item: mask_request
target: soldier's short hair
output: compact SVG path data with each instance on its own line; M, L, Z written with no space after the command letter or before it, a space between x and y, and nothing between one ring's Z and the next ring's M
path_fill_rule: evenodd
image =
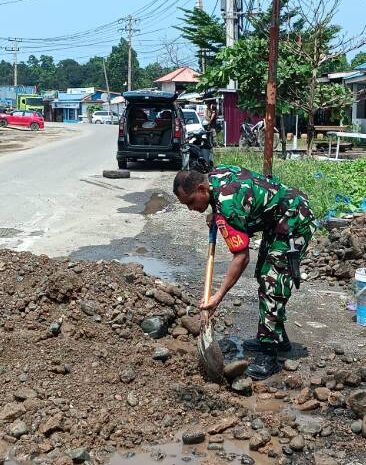
M183 170L179 171L175 177L173 184L173 191L175 195L178 195L178 191L179 187L188 195L193 193L197 189L198 185L204 183L206 178L204 174L194 170L187 171Z

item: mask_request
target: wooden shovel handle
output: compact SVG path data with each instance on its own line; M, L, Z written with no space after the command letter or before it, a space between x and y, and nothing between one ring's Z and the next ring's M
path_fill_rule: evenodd
M214 260L216 244L217 228L216 224L213 224L210 229L209 240L208 254L206 267L204 288L204 292L203 299L205 305L210 301L213 277ZM208 311L201 311L201 318L203 323L207 323L209 315Z

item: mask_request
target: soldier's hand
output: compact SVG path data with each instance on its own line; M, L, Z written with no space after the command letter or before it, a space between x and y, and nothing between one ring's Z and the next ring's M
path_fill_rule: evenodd
M222 299L221 298L218 294L213 294L215 295L211 296L207 304L204 303L203 299L201 300L200 305L200 310L203 311L207 311L210 319L214 314L216 310Z
M206 223L209 228L211 228L212 225L214 220L214 215L211 213L206 216Z

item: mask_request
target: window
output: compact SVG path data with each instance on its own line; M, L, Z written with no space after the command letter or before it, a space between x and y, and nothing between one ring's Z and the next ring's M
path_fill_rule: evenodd
M200 122L197 115L194 111L183 111L184 119L185 123L188 124L199 124Z
M359 84L357 87L358 95L357 112L357 119L366 119L366 85L364 84Z
M23 112L21 111L16 111L11 114L14 116L19 117L23 116Z

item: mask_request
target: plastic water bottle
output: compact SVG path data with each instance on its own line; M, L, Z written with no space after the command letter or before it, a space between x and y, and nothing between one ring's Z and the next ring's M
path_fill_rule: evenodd
M366 268L358 268L355 273L355 285L356 295L355 293L356 301L356 310L357 322L359 325L366 326Z

